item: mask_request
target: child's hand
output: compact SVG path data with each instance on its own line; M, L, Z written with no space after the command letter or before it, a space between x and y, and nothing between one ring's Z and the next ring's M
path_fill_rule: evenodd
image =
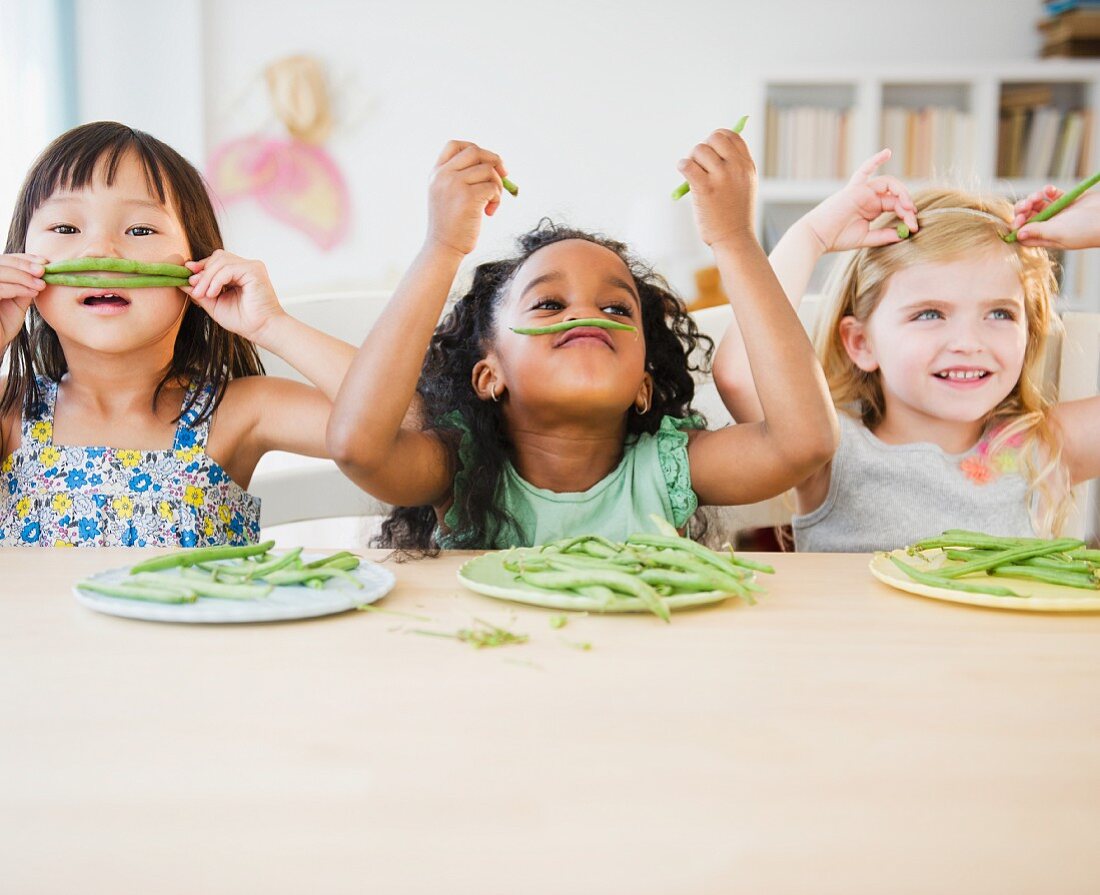
M883 149L862 164L845 187L825 200L804 216L802 220L821 244L823 252L840 251L868 246L887 245L901 240L894 227L871 229L870 224L883 213L892 212L903 220L912 233L918 229L915 207L905 186L896 178L885 175L874 176L876 169L890 158L891 150Z
M6 347L18 334L23 325L26 312L33 301L46 285L42 278L47 259L31 254L0 255L0 348Z
M731 130L720 129L713 132L706 142L696 145L689 158L680 160L677 167L691 187L697 224L702 240L711 247L730 239L754 232L753 213L755 203L756 169L747 147L742 138Z
M499 156L472 143L461 141L451 141L444 147L432 175L429 193L429 218L428 241L466 255L475 248L480 231L482 214L493 215L501 202L502 178L508 174Z
M218 325L255 343L269 321L285 314L280 304L263 263L241 258L219 248L209 258L185 263L194 273L190 278L191 286L183 289Z
M1019 242L1026 246L1060 249L1080 249L1100 246L1100 192L1087 192L1048 220L1025 225L1026 221L1062 196L1063 192L1053 185L1049 185L1015 204L1012 229L1022 228L1017 237Z

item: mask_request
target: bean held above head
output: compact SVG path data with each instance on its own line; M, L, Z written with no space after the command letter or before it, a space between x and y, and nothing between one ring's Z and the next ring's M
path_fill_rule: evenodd
M75 258L53 262L45 266L44 281L50 285L90 288L146 288L181 287L189 285L190 270L183 266L165 263L155 263L116 258ZM114 278L91 275L93 271L128 275Z

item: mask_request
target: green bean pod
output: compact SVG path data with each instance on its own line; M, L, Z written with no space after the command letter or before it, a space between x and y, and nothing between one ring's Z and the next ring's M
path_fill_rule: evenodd
M1015 564L1022 560L1054 553L1058 553L1084 546L1084 542L1076 539L1062 539L1035 545L1027 545L1007 550L957 566L942 568L930 573L938 578L957 578L978 572L984 571L1008 564Z
M690 185L685 181L671 193L673 200L678 200L690 191ZM741 133L748 119L747 115L740 117L737 123L733 126L732 131L737 134Z
M1006 597L1027 598L1023 595L1004 587L991 584L979 584L959 581L946 578L916 569L891 554L887 558L895 565L911 578L919 583L931 586L964 592Z
M168 287L181 288L189 285L188 278L165 276L137 276L122 278L113 278L74 274L52 274L48 273L43 276L43 280L50 285L87 288L118 289L159 288Z
M670 613L668 608L651 586L637 578L627 574L615 571L602 571L593 569L581 571L564 571L530 572L521 574L521 578L534 586L549 590L575 590L580 587L595 585L601 585L614 591L639 598L646 607L665 622L670 622Z
M540 335L556 333L580 327L593 327L610 330L617 330L637 332L637 327L604 318L587 318L562 322L540 327L511 327L512 332L523 335Z
M126 259L101 257L99 258L77 258L60 260L45 265L45 274L60 274L90 271L100 271L170 277L188 279L193 272L181 265L145 262Z
M504 189L514 197L517 197L519 192L519 187L507 177L502 177L502 185Z
M78 583L77 587L81 590L112 597L126 599L171 604L190 603L195 602L196 596L193 592L188 596L183 594L156 587L139 586L126 583L114 585L100 583L95 581L86 580Z
M130 575L180 567L187 567L206 562L225 559L232 559L265 554L275 546L275 540L269 540L264 542L252 545L230 546L224 545L199 548L192 548L155 557L136 564L130 570Z
M1068 206L1088 190L1100 182L1100 172L1097 172L1079 183L1059 198L1026 221L1023 227L1033 223L1046 221ZM1008 243L1013 243L1017 241L1020 227L1001 238Z

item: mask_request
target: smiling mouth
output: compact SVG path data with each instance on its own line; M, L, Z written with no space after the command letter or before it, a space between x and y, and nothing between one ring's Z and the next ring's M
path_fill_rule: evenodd
M974 381L984 379L991 375L990 371L973 369L965 370L950 369L938 372L932 375L942 380L953 381Z

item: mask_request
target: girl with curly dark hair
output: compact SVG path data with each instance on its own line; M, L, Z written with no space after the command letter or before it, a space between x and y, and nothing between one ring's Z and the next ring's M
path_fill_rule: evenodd
M726 130L716 132L679 165L693 190L700 234L712 248L747 342L758 378L764 421L708 432L693 411L692 354L705 339L665 283L615 241L544 221L522 237L517 256L479 265L470 288L440 325L435 327L462 259L475 247L483 216L498 209L505 170L500 157L471 143L449 142L438 161L431 183L429 232L424 247L360 351L340 390L328 428L328 447L345 473L364 489L398 507L384 523L379 544L403 549L488 548L536 544L571 534L596 533L618 539L651 526L647 516L657 513L682 530L698 505L753 502L785 491L827 461L834 447L835 418L811 346L751 231L755 169L742 139Z

